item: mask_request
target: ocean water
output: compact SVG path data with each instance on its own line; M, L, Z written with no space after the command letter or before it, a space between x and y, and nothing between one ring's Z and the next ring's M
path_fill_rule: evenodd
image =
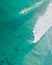
M51 31L52 33L52 28L49 29L41 38L37 43L36 41L36 45L34 41L33 43L34 39L35 37L36 39L36 35L34 35L33 31L40 17L44 15L47 10L48 4L51 2L47 0L0 0L0 65L47 65L45 64L50 65L52 65L52 60L51 62L52 58L52 43L51 39L52 41L52 37L51 33L52 35ZM48 39L49 37L49 41L48 43Z

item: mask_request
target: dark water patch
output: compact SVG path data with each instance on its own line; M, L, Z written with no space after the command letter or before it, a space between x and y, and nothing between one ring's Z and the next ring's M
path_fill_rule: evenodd
M0 60L0 65L3 65L4 64L4 60Z
M14 47L14 49L17 53L18 50L18 47Z
M11 62L10 63L6 57L5 60L8 65L13 65Z

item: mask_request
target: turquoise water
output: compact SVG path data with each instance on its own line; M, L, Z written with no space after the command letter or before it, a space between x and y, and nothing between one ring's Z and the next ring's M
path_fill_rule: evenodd
M49 51L47 43L48 43L46 39L46 35L42 37L41 41L40 41L36 44L32 44L32 42L34 38L33 31L32 33L35 24L39 18L40 16L44 14L47 8L47 6L49 2L45 0L0 0L0 65L43 65L48 64L43 61L48 61L46 62L50 61L48 60L49 61L45 60L48 55ZM26 13L20 14L19 12L25 9L28 9L29 8L31 9L25 12ZM38 6L37 4L35 8L35 5L37 2L40 2Z

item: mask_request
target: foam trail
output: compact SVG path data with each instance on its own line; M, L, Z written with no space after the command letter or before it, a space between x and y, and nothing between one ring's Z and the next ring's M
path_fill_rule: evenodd
M27 14L34 10L35 9L43 4L45 0L40 0L42 1L38 2L34 5L28 8L26 8L20 11L19 14Z

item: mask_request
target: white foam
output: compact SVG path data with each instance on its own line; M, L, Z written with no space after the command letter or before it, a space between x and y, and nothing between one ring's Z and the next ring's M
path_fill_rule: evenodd
M40 40L40 39L48 30L52 25L52 4L51 2L48 6L46 13L42 16L40 17L36 25L35 26L34 30L33 30L35 38L33 42L35 43Z

